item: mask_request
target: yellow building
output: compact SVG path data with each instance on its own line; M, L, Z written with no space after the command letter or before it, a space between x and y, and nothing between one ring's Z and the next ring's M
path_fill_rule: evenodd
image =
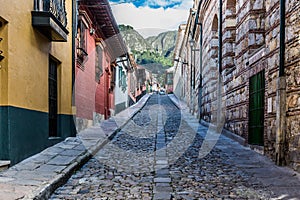
M75 135L75 129L72 114L72 57L72 1L58 0L2 0L0 8L0 111L0 160L9 160L14 164L56 143L61 141L67 137Z

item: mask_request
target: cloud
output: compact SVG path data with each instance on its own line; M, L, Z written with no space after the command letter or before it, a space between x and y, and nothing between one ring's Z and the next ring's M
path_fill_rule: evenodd
M148 2L147 0L145 5L150 7L151 8L159 8L161 7L165 9L170 8L172 8L176 6L178 6L183 2L180 0L149 0Z
M181 6L177 5L172 8L164 8L164 4L170 5L170 3L175 4L179 0L173 0L165 1L161 0L155 1L156 0L151 0L146 3L148 4L152 4L152 2L157 2L155 3L161 7L156 8L151 8L149 5L137 7L132 3L112 4L112 9L114 16L118 24L124 24L133 26L137 30L144 36L147 37L151 35L156 35L167 30L173 30L177 29L180 24L188 19L189 9L192 5L193 1L192 0L186 1L181 1Z
M135 5L137 7L144 7L148 6L148 7L156 9L161 7L165 9L170 8L177 7L181 5L181 4L185 4L187 2L192 2L192 0L111 0L114 4L131 3Z

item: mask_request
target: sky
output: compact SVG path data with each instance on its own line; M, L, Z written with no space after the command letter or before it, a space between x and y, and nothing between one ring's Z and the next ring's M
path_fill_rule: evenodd
M186 22L188 18L189 10L193 4L193 0L129 0L110 0L111 7L115 18L118 24L130 25L146 38L150 36L157 35L162 32L170 30L177 30L179 25Z

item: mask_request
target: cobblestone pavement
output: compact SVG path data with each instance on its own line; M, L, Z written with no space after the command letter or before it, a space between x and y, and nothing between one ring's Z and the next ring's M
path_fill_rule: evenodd
M143 109L104 147L87 163L71 177L65 185L57 189L50 199L184 199L298 199L300 184L299 174L285 168L277 167L265 157L221 135L215 147L205 156L201 156L201 147L204 143L204 139L209 129L199 124L196 119L183 109L179 110L167 95L152 95Z

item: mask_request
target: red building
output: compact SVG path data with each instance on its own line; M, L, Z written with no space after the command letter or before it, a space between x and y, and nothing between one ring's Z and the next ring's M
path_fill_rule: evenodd
M115 69L115 59L127 53L127 49L119 32L119 30L115 20L112 14L111 9L107 0L83 0L78 2L77 36L76 39L76 64L75 87L76 122L77 130L79 131L87 127L97 123L103 119L109 118L114 108L114 91L115 77L114 73Z

